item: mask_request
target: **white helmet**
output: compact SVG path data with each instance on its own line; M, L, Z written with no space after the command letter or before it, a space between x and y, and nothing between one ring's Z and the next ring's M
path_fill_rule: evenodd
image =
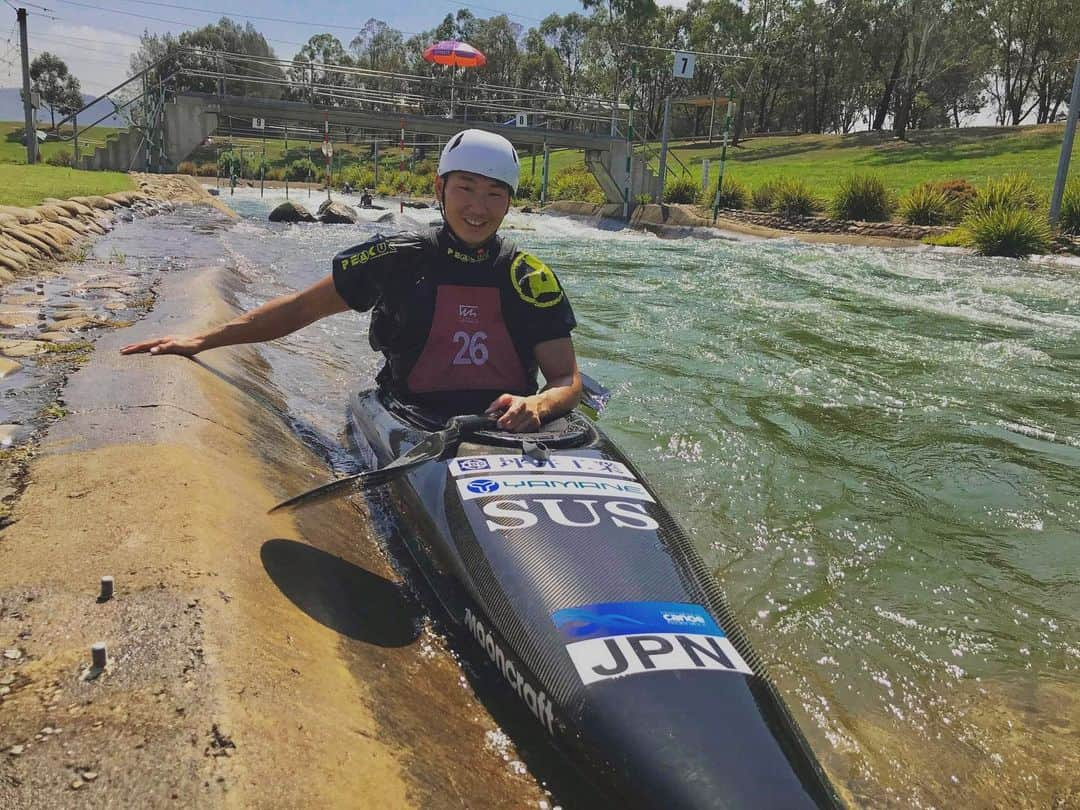
M510 141L500 135L477 129L467 129L452 137L442 151L437 172L440 178L453 171L463 171L481 175L506 184L516 193L520 175L518 156Z

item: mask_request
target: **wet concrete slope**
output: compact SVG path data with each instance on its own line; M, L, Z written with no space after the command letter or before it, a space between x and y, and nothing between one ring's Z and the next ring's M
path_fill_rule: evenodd
M119 356L119 346L160 333L189 331L232 315L222 296L227 270L208 268L167 274L158 290L157 306L144 321L102 336L89 363L69 380L65 393L69 414L51 428L30 470L30 481L0 542L0 806L38 808L78 805L101 807L215 806L482 807L535 806L546 797L534 781L506 766L515 756L437 638L427 632L421 609L389 567L358 507L341 501L299 517L265 515L272 503L326 478L326 464L294 437L282 416L258 352L250 347L215 350L194 361L175 357ZM90 668L90 647L106 641L111 662L103 673ZM98 602L99 577L115 576L115 597Z

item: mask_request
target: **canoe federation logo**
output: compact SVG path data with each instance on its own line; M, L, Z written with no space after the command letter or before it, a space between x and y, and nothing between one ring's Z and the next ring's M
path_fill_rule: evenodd
M566 649L584 685L608 679L665 671L707 670L752 675L752 671L711 616L702 606L688 603L642 602L601 603L559 610L552 614L552 620L567 642Z

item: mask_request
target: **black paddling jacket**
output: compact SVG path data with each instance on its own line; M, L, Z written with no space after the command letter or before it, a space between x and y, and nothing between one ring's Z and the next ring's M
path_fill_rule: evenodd
M372 348L383 353L387 362L376 378L379 385L403 400L446 415L481 412L501 393L531 395L537 391L535 347L538 343L569 336L577 321L555 273L534 257L497 236L482 248L466 248L445 227L422 234L408 233L374 239L342 251L333 259L333 280L337 291L350 307L360 312L372 310L369 338Z

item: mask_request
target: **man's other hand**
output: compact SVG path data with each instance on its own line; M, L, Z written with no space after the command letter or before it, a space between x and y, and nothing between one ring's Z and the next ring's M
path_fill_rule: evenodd
M504 394L498 397L487 407L486 414L493 416L499 415L497 421L498 427L511 432L519 432L524 433L537 431L542 424L541 403L539 396L526 397Z

